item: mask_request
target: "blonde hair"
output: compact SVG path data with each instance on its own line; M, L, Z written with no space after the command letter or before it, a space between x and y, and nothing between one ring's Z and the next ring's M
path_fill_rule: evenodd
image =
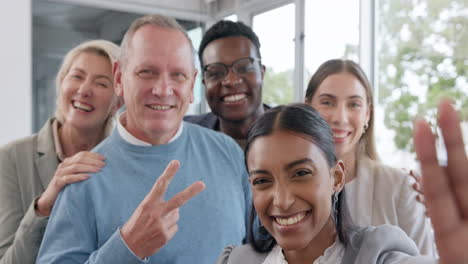
M61 66L57 74L55 83L56 83L57 98L56 105L55 117L62 125L64 122L64 116L62 106L60 102L62 94L61 90L61 86L63 81L65 77L68 73L73 63L78 56L83 53L86 52L92 53L107 58L110 62L112 68L114 64L118 59L120 55L120 50L119 46L109 41L105 40L90 40L92 41L87 41L75 47L66 54L64 58ZM105 133L108 134L112 130L113 124L113 120L114 112L111 112L107 118L105 122ZM114 95L114 97L111 106L119 105L122 99Z

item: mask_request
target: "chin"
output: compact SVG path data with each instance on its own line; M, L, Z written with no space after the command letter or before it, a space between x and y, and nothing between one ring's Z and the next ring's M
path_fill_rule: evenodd
M292 238L290 239L284 239L280 241L277 240L278 245L284 250L289 250L287 251L294 250L300 250L305 248L306 247L308 243L301 241L296 238Z

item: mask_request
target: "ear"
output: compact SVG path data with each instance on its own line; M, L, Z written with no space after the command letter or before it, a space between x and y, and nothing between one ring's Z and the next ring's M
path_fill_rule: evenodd
M368 104L366 115L366 124L369 124L370 119L371 111L373 104L372 106L372 102Z
M122 69L121 65L119 61L116 61L113 66L114 83L114 87L116 95L120 97L123 97L122 75Z
M262 64L261 67L261 75L262 81L263 81L266 69L265 65Z
M345 170L345 166L343 161L339 160L338 160L334 168L331 169L334 181L334 182L333 186L334 192L340 192L343 188L346 181Z
M194 87L198 72L198 70L195 70L193 76L191 87L190 97L190 101L188 102L193 103L194 99Z

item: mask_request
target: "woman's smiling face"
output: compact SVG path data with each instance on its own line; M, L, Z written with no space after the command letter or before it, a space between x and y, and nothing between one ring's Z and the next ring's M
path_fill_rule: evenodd
M340 190L344 181L344 176L341 170L330 168L320 148L309 138L297 133L282 130L278 130L269 135L256 138L248 150L247 160L253 197L254 206L262 224L275 239L282 249L289 250L299 250L323 243L322 240L329 241L330 235L334 236L334 225L331 216L332 196L336 190Z

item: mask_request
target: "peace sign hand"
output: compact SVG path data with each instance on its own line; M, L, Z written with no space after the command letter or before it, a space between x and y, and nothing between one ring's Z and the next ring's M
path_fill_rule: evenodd
M179 218L179 208L192 198L202 191L206 187L202 181L197 181L167 201L164 201L164 196L170 183L180 166L179 161L173 160L168 165L165 170L156 181L151 190L133 213L128 222L125 223L121 230L121 234L124 240L132 252L140 258L145 258L154 254L172 239L178 229L177 222Z

